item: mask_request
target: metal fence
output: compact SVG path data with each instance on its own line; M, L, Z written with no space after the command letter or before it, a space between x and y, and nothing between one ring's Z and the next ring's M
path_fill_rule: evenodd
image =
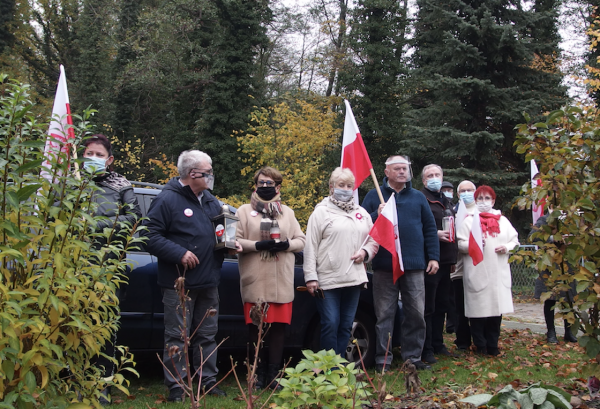
M522 263L511 263L512 283L512 289L514 297L523 298L532 298L534 294L535 281L538 276L538 271L532 268L527 267ZM536 250L537 246L531 245L521 245L520 248L532 248Z

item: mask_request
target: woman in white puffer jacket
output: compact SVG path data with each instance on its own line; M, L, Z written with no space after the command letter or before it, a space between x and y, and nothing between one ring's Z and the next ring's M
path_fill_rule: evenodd
M331 175L329 183L330 195L317 205L308 222L306 244L304 251L304 271L306 286L313 296L317 295L317 308L321 317L321 349L332 349L338 354L344 354L351 334L352 325L357 308L361 289L368 280L364 263L376 255L379 246L368 234L373 224L369 213L353 201L355 178L349 169L336 168Z

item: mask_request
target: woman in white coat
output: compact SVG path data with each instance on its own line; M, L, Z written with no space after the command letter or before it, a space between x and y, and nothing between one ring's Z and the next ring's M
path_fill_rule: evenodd
M509 252L519 245L517 232L507 218L501 215L500 211L493 208L495 202L496 194L491 187L482 185L475 192L475 199L480 218L483 241L483 261L474 266L472 258L468 254L470 233L472 229L473 215L468 215L459 228L457 235L459 251L465 254L463 267L464 271L465 314L470 320L472 338L478 353L487 354L494 356L499 355L498 343L502 314L513 312L512 289L512 283L509 259Z
M346 350L351 333L352 325L357 308L361 289L368 280L364 263L377 253L378 245L368 234L373 224L369 213L353 201L353 194L355 179L350 169L337 168L333 171L329 181L330 195L317 205L308 222L306 245L304 251L304 271L306 286L313 296L317 295L317 306L321 319L321 349L332 349L341 356Z

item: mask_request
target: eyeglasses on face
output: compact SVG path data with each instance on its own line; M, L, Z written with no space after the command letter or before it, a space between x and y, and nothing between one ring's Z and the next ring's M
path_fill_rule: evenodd
M276 182L272 181L268 181L260 180L256 182L257 187L262 187L266 186L268 187L272 187L276 185Z
M197 173L201 174L202 177L205 177L214 175L213 170L214 169L193 169L190 171L190 175L192 173Z

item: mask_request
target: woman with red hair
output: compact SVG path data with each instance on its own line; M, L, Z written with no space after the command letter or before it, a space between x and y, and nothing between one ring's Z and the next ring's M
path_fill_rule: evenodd
M465 254L464 267L465 315L470 319L471 333L478 353L495 356L500 354L498 346L502 314L514 312L511 289L512 283L509 259L509 252L519 245L517 232L507 218L501 215L500 211L493 208L497 196L491 187L483 185L476 190L474 195L480 220L483 240L483 261L475 266L472 259L468 254L469 240L473 222L473 215L468 215L459 228L457 235L459 251Z

